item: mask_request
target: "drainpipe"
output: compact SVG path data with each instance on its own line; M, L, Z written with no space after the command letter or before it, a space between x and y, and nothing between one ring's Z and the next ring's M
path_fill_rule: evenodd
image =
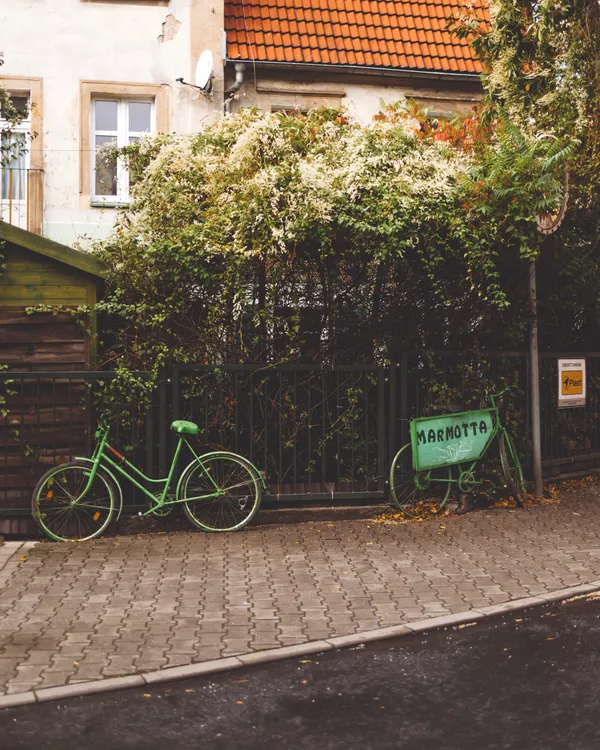
M244 74L246 67L246 63L235 63L235 80L231 87L229 87L225 92L231 95L224 101L224 113L230 113L231 109L231 103L235 96L235 95L240 89L244 81Z

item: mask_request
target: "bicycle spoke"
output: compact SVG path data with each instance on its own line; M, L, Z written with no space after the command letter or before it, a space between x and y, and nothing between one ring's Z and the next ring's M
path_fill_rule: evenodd
M34 517L43 530L53 539L64 540L80 540L92 538L103 532L112 519L114 508L114 495L110 480L99 470L90 484L91 468L74 462L53 470L39 481L33 500Z
M260 491L254 471L239 459L231 454L206 456L200 463L189 465L183 488L186 513L193 523L206 530L221 531L238 529L245 525L255 513L260 502ZM214 487L213 483L219 488L217 492Z

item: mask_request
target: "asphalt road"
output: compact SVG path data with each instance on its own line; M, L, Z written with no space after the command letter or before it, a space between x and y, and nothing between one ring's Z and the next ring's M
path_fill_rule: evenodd
M168 684L156 689L141 689L1 711L0 716L0 747L4 750L103 750L144 748L234 750L305 748L359 750L395 748L422 750L513 748L517 750L591 750L600 747L600 599L532 609L481 624L375 644L351 650L240 670L219 676Z

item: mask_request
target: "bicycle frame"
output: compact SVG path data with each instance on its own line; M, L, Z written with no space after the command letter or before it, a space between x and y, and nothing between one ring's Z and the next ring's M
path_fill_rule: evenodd
M147 496L150 501L150 507L143 515L151 514L159 508L184 501L176 499L169 500L168 495L173 479L180 454L185 443L215 489L214 493L186 499L187 501L213 498L222 494L201 458L209 457L215 453L209 453L199 456L184 435L180 435L167 477L155 479L148 476L129 461L108 443L109 426L101 426L96 433L98 440L92 455L89 459L75 459L90 461L92 466L87 483L81 495L77 499L77 503L86 495L93 483L100 466L112 474L113 470L127 479ZM159 497L142 485L130 471L139 477L142 481L156 485L163 485ZM258 469L249 461L243 457L239 457L252 468L260 479L264 488L266 488L265 481ZM119 464L107 454L108 450L120 460Z

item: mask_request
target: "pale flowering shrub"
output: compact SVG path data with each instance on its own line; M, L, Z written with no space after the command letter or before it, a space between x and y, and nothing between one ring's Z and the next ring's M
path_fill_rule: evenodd
M98 250L109 269L109 292L100 307L121 319L116 354L137 369L148 369L167 361L273 361L296 357L327 358L342 346L348 359L393 357L394 347L421 344L429 334L441 341L457 328L447 312L464 314L463 331L477 327L487 292L500 295L489 262L480 262L490 238L472 227L462 204L474 153L423 134L417 118L399 106L364 128L340 110L314 110L306 116L243 110L191 135L156 135L127 150L133 180L131 205L122 213L113 234ZM473 246L473 255L465 261L465 247Z

